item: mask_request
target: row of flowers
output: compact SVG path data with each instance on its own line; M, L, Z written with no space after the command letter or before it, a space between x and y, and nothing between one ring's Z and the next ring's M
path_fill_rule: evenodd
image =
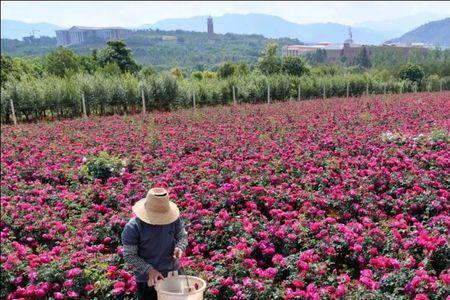
M69 120L48 124L33 124L2 128L1 163L1 297L8 299L133 299L137 285L123 260L119 234L131 215L131 206L153 186L165 186L180 207L189 233L189 246L181 263L188 273L203 277L208 283L206 299L443 299L450 294L450 250L449 246L450 208L450 93L444 92L365 98L354 100L333 99L329 100L211 108L152 114L143 123L140 116L100 117L87 120Z

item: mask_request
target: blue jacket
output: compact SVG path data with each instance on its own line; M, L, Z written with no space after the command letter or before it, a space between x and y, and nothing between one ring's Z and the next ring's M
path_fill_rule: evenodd
M152 225L144 222L137 217L130 219L124 228L121 236L123 247L123 254L125 262L131 266L137 282L147 282L150 270L154 268L161 272L165 272L173 270L178 270L179 266L177 260L173 258L174 248L178 247L184 252L188 242L187 233L180 218L168 225Z

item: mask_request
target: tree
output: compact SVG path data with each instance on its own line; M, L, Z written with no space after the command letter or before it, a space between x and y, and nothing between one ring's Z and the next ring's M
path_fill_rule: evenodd
M172 68L170 72L174 77L178 79L178 80L183 79L183 74L180 68L176 67Z
M154 68L153 66L148 66L144 68L140 71L140 75L144 77L149 77L154 75L158 73L157 72Z
M209 71L205 71L202 73L203 77L203 78L208 79L217 78L217 73Z
M218 74L220 78L227 78L233 75L234 75L235 71L236 71L236 67L232 62L228 61L227 61L220 66L218 70Z
M423 79L425 75L425 73L422 67L416 64L409 63L405 65L404 65L400 68L399 75L400 78L404 80L409 80L412 82L416 83L420 83Z
M132 54L130 49L126 47L126 43L121 40L113 40L107 42L107 47L100 50L98 55L98 59L101 65L104 66L109 63L115 62L122 72L136 73L140 68L137 62L133 59Z
M311 53L312 52L307 53L306 55L306 59L311 65L315 65L325 63L327 58L326 50L324 49L316 49L316 51Z
M259 59L258 63L258 67L264 75L265 74L269 75L272 74L279 73L281 70L281 58L276 55L278 46L276 43L269 43L263 51L261 56Z
M200 71L194 71L191 75L192 77L196 79L201 80L203 79L203 73Z
M244 62L242 62L236 65L236 74L244 76L249 74L249 69L248 65Z
M44 62L44 66L48 73L63 77L71 73L77 72L80 68L80 61L76 54L72 51L64 47L60 46L55 50L51 52L45 57Z
M1 65L1 86L3 87L6 82L11 75L13 71L13 61L11 57L10 56L1 54L0 67Z
M81 56L79 57L80 63L80 67L85 71L90 74L92 74L99 68L97 60L93 57L91 56Z
M370 60L366 47L363 47L357 58L357 63L360 67L364 69L369 68L371 67L371 63Z
M116 76L120 75L122 72L118 65L114 62L110 62L101 68L101 70L102 72L109 75Z
M283 72L289 75L300 76L301 76L308 73L309 72L309 68L308 67L305 63L300 57L292 56L282 57L282 68Z

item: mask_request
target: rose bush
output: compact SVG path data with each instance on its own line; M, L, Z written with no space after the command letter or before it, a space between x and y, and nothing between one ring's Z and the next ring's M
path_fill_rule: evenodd
M206 299L444 299L450 293L449 250L450 147L449 142L450 118L450 92L370 97L346 100L340 99L210 108L151 114L143 124L140 116L117 116L3 127L1 151L1 297L8 299L133 299L137 286L122 258L120 234L131 213L131 206L153 186L165 186L180 207L189 232L189 245L182 263L188 272L208 280Z

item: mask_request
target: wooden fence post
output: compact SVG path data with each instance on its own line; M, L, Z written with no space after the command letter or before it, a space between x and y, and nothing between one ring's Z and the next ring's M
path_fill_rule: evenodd
M369 94L369 83L366 83L366 96L370 95Z
M234 105L238 104L237 103L236 101L235 86L232 86L233 101Z
M145 118L146 112L145 96L144 90L141 91L142 105L142 114L143 118Z
M441 78L440 83L440 92L442 92L443 88L443 81Z
M300 102L301 98L301 86L299 83L298 88L298 99Z
M346 85L346 97L348 100L349 96L349 82L347 82Z
M285 88L285 92L287 92L287 97L285 93L284 97L284 100L288 99L288 96L290 96L290 93L289 84L286 84Z
M193 105L195 111L196 108L196 104L195 91L193 94Z
M270 101L270 85L268 85L267 88L267 102L269 105Z
M325 83L322 82L323 88L323 99L327 98L326 97L326 90Z
M405 83L401 82L400 89L400 94L403 94L403 84Z
M15 112L13 101L14 100L10 99L11 110L12 114L13 124L16 125L17 125L17 121L16 117Z
M87 118L86 106L84 93L81 94L82 102L83 114L83 118Z

